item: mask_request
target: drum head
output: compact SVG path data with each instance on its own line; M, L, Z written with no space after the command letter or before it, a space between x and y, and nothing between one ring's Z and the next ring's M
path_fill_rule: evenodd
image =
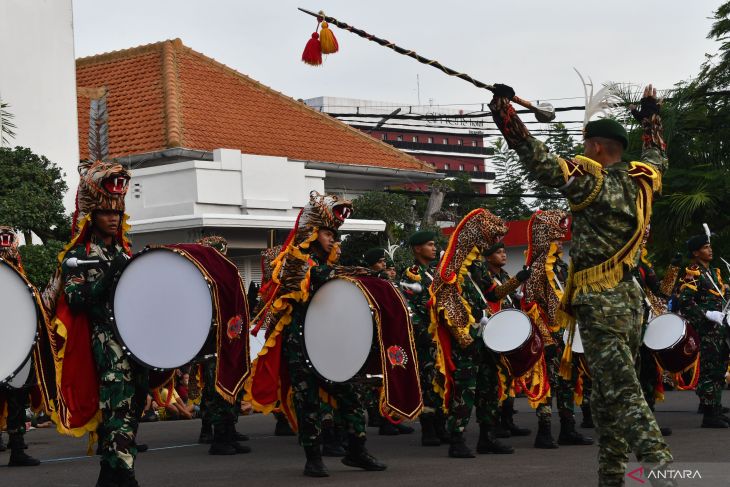
M212 299L209 287L201 271L187 258L172 251L159 249L145 252L134 257L125 268L116 286L113 301L116 330L120 339L135 359L143 365L154 368L167 369L176 368L191 362L202 349L210 332L213 315Z
M249 337L250 359L252 361L257 358L258 354L263 348L266 340L264 330L260 330L262 331L256 336L250 334Z
M673 313L666 313L656 317L649 322L646 329L643 342L649 349L657 351L670 348L679 342L684 336L686 332L686 326L683 318Z
M27 385L29 381L30 377L32 360L29 356L25 363L18 373L6 384L12 388L21 388Z
M576 322L575 333L573 339L572 347L571 348L573 352L579 354L583 354L584 350L580 333L580 329L578 324ZM563 336L563 343L567 345L569 331L566 327Z
M372 314L367 300L360 289L352 282L342 279L334 279L322 286L314 295L309 305L305 319L304 330L304 342L307 355L317 373L325 379L335 382L344 382L355 376L362 368L366 362L371 350L374 328Z
M520 311L513 309L507 309L499 312L490 317L482 335L485 345L495 352L508 352L517 349L529 338L532 331L532 326L529 317Z
M29 355L35 341L38 313L32 290L21 276L14 269L4 262L0 262L0 309L2 313L0 320L0 381L3 381L18 370L25 362Z

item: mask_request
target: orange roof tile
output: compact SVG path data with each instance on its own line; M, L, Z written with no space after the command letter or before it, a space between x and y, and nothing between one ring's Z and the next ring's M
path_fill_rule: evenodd
M233 148L249 154L282 156L294 159L434 172L432 166L321 113L183 45L179 38L129 49L78 59L76 65L77 76L80 150L82 158L88 156L89 101L95 89L106 88L109 120L110 157L116 157L152 152L176 147L209 151L218 148Z

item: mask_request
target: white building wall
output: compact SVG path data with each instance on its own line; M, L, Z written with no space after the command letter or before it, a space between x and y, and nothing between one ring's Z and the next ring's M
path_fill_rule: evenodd
M64 200L67 210L73 210L73 200L78 181L77 167L79 158L78 141L74 44L71 0L0 0L0 97L11 106L9 111L15 115L16 135L10 145L28 147L36 153L45 156L64 170L69 190Z

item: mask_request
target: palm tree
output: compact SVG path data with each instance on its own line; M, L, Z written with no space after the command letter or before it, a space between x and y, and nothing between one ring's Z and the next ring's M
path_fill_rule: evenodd
M13 130L17 128L10 120L15 117L13 114L6 110L10 105L0 99L0 147L10 144L9 139L14 138L16 134Z

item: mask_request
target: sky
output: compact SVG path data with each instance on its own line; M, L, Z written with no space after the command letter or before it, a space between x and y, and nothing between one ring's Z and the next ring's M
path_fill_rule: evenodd
M606 3L593 0L445 0L367 0L270 0L266 2L242 0L73 0L76 56L81 57L179 37L184 44L294 98L333 96L418 104L417 76L420 84L420 103L472 107L490 100L490 93L345 31L333 27L341 52L327 57L323 66L314 69L300 61L301 53L316 25L315 19L299 12L296 7L325 11L330 16L387 39L487 83L501 82L512 85L521 97L533 100L552 99L555 106L580 104L582 99L558 99L583 96L583 90L573 66L598 84L606 82L650 83L666 89L695 75L706 54L716 52L717 44L706 37L714 10L723 2L716 0L669 1L665 0L614 0Z

